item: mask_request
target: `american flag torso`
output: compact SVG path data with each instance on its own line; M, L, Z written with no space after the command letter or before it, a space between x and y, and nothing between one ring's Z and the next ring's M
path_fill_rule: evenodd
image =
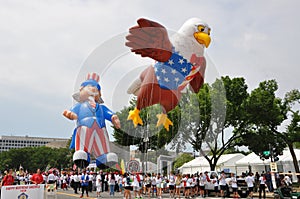
M176 90L178 89L182 90L193 78L195 74L199 71L201 63L197 63L202 61L201 60L193 54L190 60L191 61L189 61L182 56L177 53L173 53L169 60L165 62L157 62L154 66L155 73L157 80L159 84L162 89L172 90Z

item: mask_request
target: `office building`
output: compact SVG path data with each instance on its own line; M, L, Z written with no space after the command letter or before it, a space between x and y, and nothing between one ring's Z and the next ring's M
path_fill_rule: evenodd
M57 142L61 143L65 143L65 147L68 140L69 139L59 138L51 138L39 137L19 136L2 136L4 135L0 136L0 152L7 151L11 149L23 148L26 147L38 147L40 146L51 145L51 143L57 143Z

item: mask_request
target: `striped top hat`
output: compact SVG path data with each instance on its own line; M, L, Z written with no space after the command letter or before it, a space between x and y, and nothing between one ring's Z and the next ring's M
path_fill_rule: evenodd
M100 77L97 73L91 72L93 73L88 73L86 77L86 80L80 85L84 87L88 85L90 85L96 87L97 87L97 88L100 92L101 88L101 87L98 82L99 82L100 78Z

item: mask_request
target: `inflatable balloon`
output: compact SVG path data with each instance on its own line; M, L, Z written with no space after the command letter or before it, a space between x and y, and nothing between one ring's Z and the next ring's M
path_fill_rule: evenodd
M166 28L160 24L156 22L141 18L137 21L138 25L129 29L129 33L126 38L127 39L126 46L130 47L131 51L144 57L148 57L153 59L155 63L147 68L141 73L139 78L128 88L128 93L137 95L137 101L136 108L129 112L128 120L132 120L134 125L144 125L139 115L140 110L146 107L158 104L162 105L163 113L157 115L158 119L157 126L162 125L169 131L169 126L174 124L167 117L167 113L176 107L181 97L181 93L185 87L189 84L194 92L198 92L204 81L204 77L206 62L204 55L204 49L208 47L210 43L210 27L204 22L196 18L188 19L173 37L169 39Z
M73 160L76 165L80 167L85 167L89 164L90 156L92 152L96 155L96 159L101 159L102 161L96 166L100 167L104 164L111 166L117 162L118 158L116 154L110 152L109 139L105 124L105 120L111 121L116 128L120 128L120 122L118 116L103 104L103 101L101 97L101 87L98 82L99 82L99 75L95 73L91 73L87 75L87 76L85 81L80 84L79 92L74 94L73 97L77 102L70 110L66 110L62 113L65 117L71 120L77 120L75 129L73 133L72 140L70 148L75 148L75 152L73 155Z

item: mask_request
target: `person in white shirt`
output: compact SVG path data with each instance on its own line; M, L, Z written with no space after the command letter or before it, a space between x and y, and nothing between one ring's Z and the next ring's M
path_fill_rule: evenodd
M152 196L154 196L154 192L155 193L157 197L157 189L156 174L154 173L152 173L152 178L151 176L152 182L151 180L152 190Z
M96 177L96 193L97 197L101 197L100 192L101 192L102 180L100 172L99 171Z
M200 194L203 198L205 195L205 187L206 179L205 175L201 172L199 178L199 184Z
M162 187L163 189L162 184L162 177L160 173L158 173L156 177L156 181L157 193L157 197L161 199L162 197Z
M173 172L170 172L169 179L168 178L169 182L169 190L171 199L173 197L174 197L175 192L174 194L175 186L175 176Z
M50 184L54 184L56 180L56 178L54 174L52 173L54 172L50 172L47 179L47 183Z
M78 194L78 191L77 191L79 187L80 183L80 177L79 177L77 172L75 172L73 176L73 185L74 193L77 194Z
M138 196L141 197L140 190L140 183L139 185L140 181L140 177L138 173L133 173L133 178L132 187L133 185L134 198L137 198Z
M225 191L227 187L225 186L227 186L226 182L226 178L225 173L226 172L222 171L219 179L220 191L221 198L222 197L224 197L224 191Z
M236 198L240 198L239 197L237 190L238 190L237 179L234 173L231 173L231 176L230 181L234 196L232 197Z
M216 175L217 174L213 174L211 180L214 186L214 188L215 196L218 197L219 193L219 186L218 179Z
M261 174L258 181L259 183L259 198L261 198L261 194L263 191L263 198L266 198L266 194L265 190L266 186L266 180L264 175L262 174Z
M132 190L131 179L129 175L130 174L125 173L123 176L124 193L124 198L127 199L131 199L131 193L130 191Z
M185 193L184 194L187 199L190 195L190 193L191 185L193 180L190 175L191 174L187 174L185 178L186 180Z
M249 192L249 198L252 199L253 197L253 192L254 184L255 180L252 173L250 172L246 178L245 177L245 181L247 184Z
M286 186L291 186L292 184L291 177L290 179L289 175L285 174L284 179L283 179Z
M123 191L123 183L122 185L123 179L123 175L119 174L117 180L118 185L119 183L119 191L121 195Z

